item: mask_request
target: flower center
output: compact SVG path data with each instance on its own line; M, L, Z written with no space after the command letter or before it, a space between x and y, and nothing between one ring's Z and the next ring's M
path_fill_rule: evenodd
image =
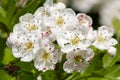
M43 11L42 9L42 14L43 16L47 15L50 16L50 13L48 12L44 9Z
M79 19L79 24L81 25L86 24L86 21L81 19L80 21Z
M50 54L47 52L45 52L42 57L45 61L48 61L46 60L50 58Z
M75 58L74 59L75 63L79 62L83 62L81 61L83 60L81 55L77 55L73 57Z
M33 43L31 42L27 42L24 44L25 48L24 49L28 51L31 51L33 47Z
M97 39L97 41L101 43L105 41L105 39L101 36L100 35Z
M75 37L71 38L71 40L70 40L73 46L74 45L75 45L79 43L79 39L76 35Z
M55 23L59 26L62 26L64 22L64 19L60 16L56 19Z
M34 25L31 26L30 23L27 28L29 31L37 30L37 27Z

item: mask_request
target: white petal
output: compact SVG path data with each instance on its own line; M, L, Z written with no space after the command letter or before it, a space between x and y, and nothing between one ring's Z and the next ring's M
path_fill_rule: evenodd
M80 21L80 19L86 20L88 24L87 27L90 27L91 26L93 22L91 17L83 13L79 13L78 15L77 13L77 17Z
M27 53L25 56L21 57L21 59L20 60L25 62L29 62L33 60L35 57L36 56L32 54L32 51L31 53ZM24 54L25 54L25 53L24 52Z
M66 8L65 4L61 2L58 2L55 6L58 10L62 10Z
M25 22L23 21L29 22L33 17L34 16L30 13L26 13L26 14L20 17L20 22Z
M13 32L17 32L16 33L21 31L22 33L20 23L17 24L15 24L15 26L13 28Z
M108 45L113 46L114 46L119 43L118 42L116 39L112 38L108 41Z
M14 57L19 58L21 57L21 54L18 50L18 48L13 46L12 48L12 52L14 56Z
M81 62L80 62L75 66L75 70L78 72L80 72L84 70L88 67L89 63L85 61Z
M42 80L42 77L39 75L37 78L37 80Z
M63 65L64 72L65 70L67 73L71 73L74 69L74 62L68 61L66 61Z
M117 49L115 47L111 47L109 48L108 49L108 54L112 55L110 56L115 56L116 54Z
M83 58L87 61L93 60L91 59L94 57L94 53L92 49L88 48L87 50L84 50L84 53L82 55Z
M102 26L98 28L98 31L102 31L101 32L104 36L111 37L112 37L114 33L114 29L110 27L104 26Z

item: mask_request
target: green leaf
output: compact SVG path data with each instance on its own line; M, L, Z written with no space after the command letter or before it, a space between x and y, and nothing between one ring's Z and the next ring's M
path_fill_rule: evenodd
M4 18L6 16L6 12L0 5L0 13Z
M20 9L18 9L18 10L13 18L12 22L12 26L17 23L18 23L20 16L24 15L26 13L34 13L36 9L42 5L44 5L42 4L46 1L44 0L31 0L24 8Z
M99 54L97 55L95 55L91 63L87 69L83 72L82 77L87 76L88 76L92 75L93 71L99 67L100 65L101 67L100 56L102 55ZM98 64L99 64L99 65L98 66Z
M120 65L116 65L108 69L108 73L104 75L106 78L109 78L114 80L118 77L120 76Z
M53 70L48 70L48 71L41 73L42 80L59 80L59 77L57 77L58 73L57 75Z
M120 75L120 65L115 65L111 67L106 69L102 69L94 72L100 76L107 78L109 78L111 80L116 80Z
M54 3L57 3L58 0L53 0Z
M13 55L12 54L11 48L6 47L4 50L4 54L2 62L4 64L8 64L9 62L14 60L15 59Z
M12 77L11 76L7 74L7 72L1 69L0 70L0 80L12 80Z
M120 37L120 20L118 18L114 18L112 24L113 22L114 29L117 35L118 41Z
M90 77L92 78L87 78L87 80L109 80L111 79L104 78L94 77Z
M120 44L117 44L116 47L117 49L116 56L111 56L106 53L103 57L102 59L103 63L103 67L105 68L113 66L118 60L119 62L120 56L120 51L119 47L120 49Z
M16 80L36 80L36 77L35 76L23 73L18 75Z
M16 63L15 64L15 65L20 67L20 70L30 73L34 73L33 74L36 72L36 68L35 70L33 62L18 62Z
M1 38L0 39L0 64L3 59L4 53L4 48L6 47L5 43L6 45L6 40Z

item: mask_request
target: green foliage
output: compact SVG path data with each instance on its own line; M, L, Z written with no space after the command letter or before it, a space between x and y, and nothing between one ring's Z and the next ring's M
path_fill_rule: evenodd
M118 18L114 18L112 24L113 22L114 29L117 35L117 39L120 40L120 20Z
M0 70L0 80L12 80L12 76L8 75L7 72L1 69Z
M4 50L4 53L2 63L5 64L9 64L9 62L14 60L16 58L13 57L11 49L6 47Z
M111 56L107 54L104 55L102 59L103 62L103 66L104 68L111 67L120 59L120 51L119 47L120 49L120 44L117 44L116 47L117 49L116 56Z

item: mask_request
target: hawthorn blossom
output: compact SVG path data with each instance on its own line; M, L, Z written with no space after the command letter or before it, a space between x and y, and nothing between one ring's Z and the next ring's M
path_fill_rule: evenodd
M38 52L34 60L34 64L35 68L39 70L40 71L46 72L44 71L48 70L54 70L55 66L56 63L60 61L61 61L62 56L60 51L59 50L55 50L53 46L49 44L45 44L45 46L42 46L42 47Z
M50 27L45 27L41 29L41 38L42 40L49 39L49 41L54 42L56 40L55 33L54 35Z
M15 29L20 29L18 28L22 29L20 31L26 32L31 33L29 32L40 34L40 29L41 31L42 24L41 20L35 19L33 15L29 13L26 13L26 14L20 17L20 23L17 23L20 25L16 26L15 25ZM14 31L15 31L15 30L14 29Z
M53 29L57 30L57 31L61 30L59 31L66 29L67 27L71 27L76 25L77 19L75 15L75 12L71 9L65 9L61 11L56 11L52 12L50 17L43 22L48 22L44 24L48 26L49 26Z
M80 26L87 27L91 27L92 23L93 23L91 17L83 13L79 13L78 15L77 13L77 17L79 21Z
M8 37L6 42L7 46L11 47L15 45L18 45L18 39L19 38L15 37L19 35L15 32L14 33L10 33L9 37Z
M75 30L71 31L64 31L60 33L57 34L56 32L57 37L56 38L58 43L61 48L61 51L65 52L66 53L67 53L73 50L74 49L78 48L83 50L89 47L95 39L95 33L96 32L92 31L87 32L87 33L82 30Z
M112 37L114 33L113 29L109 27L104 26L100 26L102 27L99 27L97 33L96 32L97 36L96 34L96 39L94 43L93 44L95 47L101 50L108 50L108 52L114 52L115 54L115 51L109 51L109 48L114 46L118 43L116 39L112 38ZM114 50L116 49L111 48Z
M63 67L64 71L67 71L65 72L70 73L74 71L80 72L84 70L88 67L89 63L89 61L94 57L94 53L91 49L88 49L84 50L76 50L72 51L66 55L67 61L65 61L65 64L64 62Z
M24 33L20 35L12 35L14 36L10 35L16 39L11 38L11 40L14 39L12 40L16 40L14 44L16 45L12 45L12 52L14 56L14 57L19 58L20 58L21 61L29 62L29 61L33 60L37 52L40 48L40 39L38 35L37 34L35 35L29 33L25 34L27 33Z
M66 8L65 4L61 3L63 2L58 2L57 4L53 4L48 0L47 0L43 7L40 7L35 11L34 16L37 18L42 18L44 21L44 18L46 18L50 17L52 12L65 9ZM50 3L49 4L49 2L50 2Z

